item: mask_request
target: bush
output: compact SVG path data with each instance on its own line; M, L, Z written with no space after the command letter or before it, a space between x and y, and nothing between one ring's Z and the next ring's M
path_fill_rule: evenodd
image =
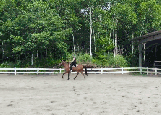
M111 54L99 55L95 60L94 58L92 62L94 63L99 67L124 67L128 66L126 59L121 55L116 55L114 58L113 53L109 53Z
M56 60L52 58L45 58L41 59L38 58L34 59L34 65L31 65L31 59L21 60L23 61L19 60L15 61L17 62L5 62L1 64L0 65L1 68L8 68L21 67L19 68L23 67L21 68L32 67L42 68L40 67L44 68L47 67L52 68L55 67L53 66L58 67L58 64L62 61L60 60Z
M0 65L1 68L9 68L20 67L24 67L22 61L18 60L16 61L18 62L5 62ZM26 60L26 62L27 62L27 61Z
M92 62L93 63L98 67L102 67L102 62L101 61L97 59L93 59Z
M90 55L86 53L85 54L81 53L76 54L72 53L72 54L67 53L66 56L66 60L64 61L68 62L72 61L74 55L76 57L77 63L77 64L88 63L94 64L98 66L96 67L124 67L128 66L127 60L121 55L116 55L116 56L114 59L113 53L106 54L104 55L100 55L100 54L96 56L95 57L95 58L90 57ZM49 58L38 59L40 58L35 58L34 60L34 64L35 65L31 66L31 59L29 58L25 60L20 61L19 59L16 63L10 62L5 62L0 65L0 67L4 67L2 68L9 67L39 67L37 68L44 67L42 68L47 67L51 68L55 66L56 67L58 67L58 65L61 61L63 59L57 59L57 60L52 57L47 57Z
M92 59L89 54L85 53L86 54L79 53L77 58L77 62L80 63L88 63L92 61Z
M114 61L113 67L127 67L128 66L127 62L122 55L116 55L116 58L115 56L113 63Z
M92 61L92 59L89 54L85 53L86 54L80 53L76 54L72 53L73 54L67 54L66 61L68 62L72 61L74 55L76 58L76 60L78 64L83 63L88 63Z
M35 59L34 62L34 67L49 67L53 68L54 66L58 66L58 64L62 61L60 60L56 60L50 57L46 58L40 59Z
M14 63L10 62L5 62L1 64L0 63L0 67L3 68L7 68L14 67Z
M138 57L139 57L137 53L137 55L135 54L131 54L133 53L130 54L126 56L126 60L128 61L128 65L130 65L132 67L138 67L139 66L138 59L139 61Z

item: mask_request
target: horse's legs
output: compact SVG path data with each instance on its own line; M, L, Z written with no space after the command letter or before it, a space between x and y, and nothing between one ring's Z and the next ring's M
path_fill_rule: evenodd
M71 79L69 78L70 72L68 72L68 79L67 80Z
M77 74L74 79L75 81L75 79L79 73L78 71Z
M81 73L84 77L85 79L85 76L82 70Z
M67 74L65 73L67 72L63 73L62 77L63 79L64 74Z

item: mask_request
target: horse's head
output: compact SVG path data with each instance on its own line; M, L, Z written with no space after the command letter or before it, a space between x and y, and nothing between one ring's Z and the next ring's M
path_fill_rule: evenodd
M63 65L63 67L65 63L62 59L62 62L58 65L61 66Z

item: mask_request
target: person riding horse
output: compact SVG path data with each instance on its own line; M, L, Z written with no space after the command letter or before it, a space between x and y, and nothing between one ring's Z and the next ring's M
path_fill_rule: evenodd
M76 68L76 59L73 55L73 59L71 64L70 65L70 72L72 69L73 64Z
M84 79L86 74L88 77L87 71L87 67L81 64L78 64L77 67L72 68L73 70L73 71L77 72L77 74L74 79L75 80L78 74L81 73L84 77ZM68 79L67 80L71 79L69 77L69 76L71 72L70 71L69 63L68 63L64 61L63 61L58 65L61 66L63 65L64 67L65 72L63 73L62 78L65 78L63 77L64 75L64 74L68 73ZM85 69L85 76L83 72L84 70L82 69ZM74 61L73 59L73 62L76 62L76 60Z

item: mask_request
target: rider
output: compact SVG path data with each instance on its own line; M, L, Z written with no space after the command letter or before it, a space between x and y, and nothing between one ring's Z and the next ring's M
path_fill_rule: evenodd
M70 63L70 70L72 70L72 68L73 64L76 68L76 59L74 55L73 58L71 65Z

